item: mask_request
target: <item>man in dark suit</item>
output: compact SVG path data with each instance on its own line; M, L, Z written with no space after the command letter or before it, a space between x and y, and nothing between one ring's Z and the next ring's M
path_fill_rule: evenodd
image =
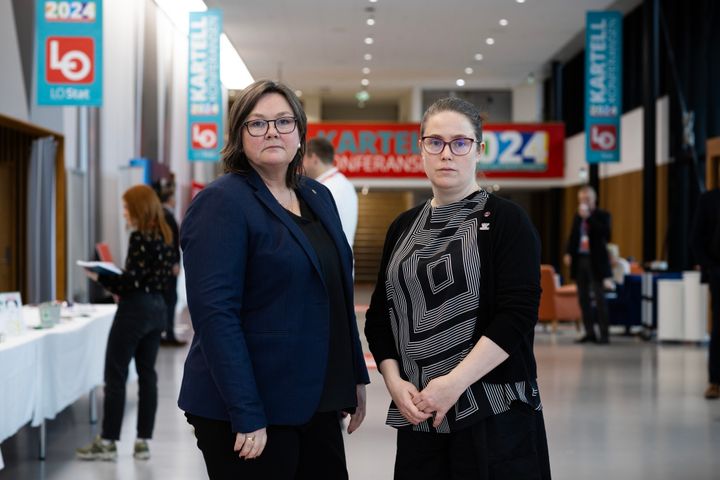
M696 260L701 265L703 282L709 283L711 299L712 317L712 325L709 352L709 385L704 394L706 399L715 399L720 398L720 189L715 189L702 194L699 199L691 234L691 245Z
M608 312L604 294L603 280L612 276L607 248L611 233L611 217L609 213L596 207L597 196L595 191L591 186L587 185L580 188L578 195L578 208L573 223L564 258L565 263L570 267L571 275L576 281L586 335L579 339L579 343L593 342L607 344L609 340ZM597 313L597 323L599 327L599 338L595 331L595 313L592 307L591 291L594 297Z

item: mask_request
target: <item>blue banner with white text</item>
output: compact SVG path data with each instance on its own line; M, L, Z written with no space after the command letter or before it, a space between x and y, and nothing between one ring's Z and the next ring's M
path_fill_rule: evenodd
M586 158L588 163L620 162L620 119L622 112L622 14L614 11L587 12L585 62L585 112Z
M102 106L103 89L102 72L102 0L72 1L36 0L36 61L37 67L36 96L38 105L55 105Z
M189 25L188 90L188 158L192 161L218 161L223 144L223 134L222 119L223 111L220 75L220 38L222 31L222 12L216 8L201 12L191 12Z

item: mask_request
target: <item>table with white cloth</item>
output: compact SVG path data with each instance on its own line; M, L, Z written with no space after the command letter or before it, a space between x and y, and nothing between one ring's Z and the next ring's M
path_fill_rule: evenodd
M38 308L23 307L23 318L30 328L20 335L7 338L0 344L0 442L13 435L28 422L34 427L41 426L41 458L44 451L44 421L55 418L57 414L102 383L107 339L116 309L116 305L94 305L65 311L59 324L47 329L33 329L39 322ZM0 450L0 469L3 465L2 455Z

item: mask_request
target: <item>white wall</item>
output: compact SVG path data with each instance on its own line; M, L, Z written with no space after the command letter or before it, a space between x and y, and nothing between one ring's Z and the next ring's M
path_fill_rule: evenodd
M621 157L619 163L605 163L599 165L599 174L602 179L643 169L643 108L639 107L623 115L621 119ZM577 185L586 182L581 175L581 170L587 170L588 166L585 160L585 133L580 133L566 139L566 144L565 186ZM669 163L669 102L667 97L662 97L656 103L656 165Z
M512 89L512 121L517 123L524 122L528 122L533 123L542 121L542 109L543 105L542 86L542 82L535 82L531 84L524 83Z
M136 100L136 70L138 45L136 39L141 26L144 21L144 0L126 0L122 2L104 2L103 25L103 57L104 61L103 84L103 106L100 110L100 174L99 181L100 209L98 218L100 234L98 241L104 241L108 243L114 258L119 262L124 256L121 246L127 233L121 227L121 216L120 167L128 165L129 160L135 155Z

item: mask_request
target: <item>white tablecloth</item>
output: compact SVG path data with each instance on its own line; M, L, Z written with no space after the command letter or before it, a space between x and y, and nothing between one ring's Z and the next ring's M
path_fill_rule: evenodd
M103 383L104 359L108 335L116 309L116 305L94 305L87 315L64 319L53 328L41 330L29 330L20 336L8 338L0 344L0 442L12 435L29 421L33 427L40 426L45 419L53 419L58 413L95 387ZM38 314L36 308L24 307L23 314L28 323L35 324ZM0 468L2 468L2 457L0 451Z

